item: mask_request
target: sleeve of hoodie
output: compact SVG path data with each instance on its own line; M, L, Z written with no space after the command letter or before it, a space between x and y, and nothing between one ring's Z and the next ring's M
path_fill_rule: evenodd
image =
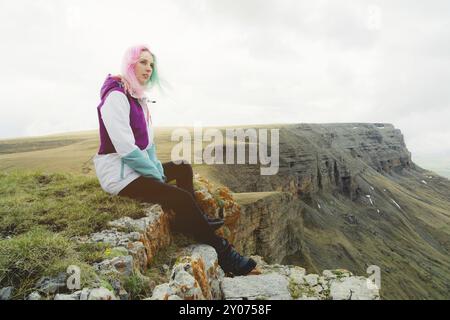
M166 176L165 176L163 167L161 161L157 158L156 151L156 145L153 143L151 147L147 149L147 152L149 157L155 164L162 177L164 181L166 180Z
M141 151L138 146L135 145L135 139L129 123L130 105L128 99L122 92L116 91L111 91L108 95L101 109L101 115L106 129L113 145L125 164L141 175L144 176L154 178L163 182L165 182L163 176L157 166L146 153Z

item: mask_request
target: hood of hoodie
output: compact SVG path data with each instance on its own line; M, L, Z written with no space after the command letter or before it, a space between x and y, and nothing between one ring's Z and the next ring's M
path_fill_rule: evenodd
M108 92L115 88L120 88L123 93L123 89L121 84L119 78L111 76L109 73L101 88L100 93L101 100L104 100Z

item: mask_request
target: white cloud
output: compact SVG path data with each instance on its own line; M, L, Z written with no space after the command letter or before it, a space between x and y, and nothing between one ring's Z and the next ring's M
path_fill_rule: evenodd
M154 123L158 125L183 125L200 121L205 124L247 124L281 122L391 122L403 131L409 149L414 153L431 153L449 149L449 131L443 118L449 119L450 95L447 88L450 78L450 42L444 40L450 38L450 2L437 0L432 2L375 0L371 1L259 1L255 0L237 1L204 0L186 1L99 1L23 0L19 2L3 1L0 5L1 37L4 50L0 53L2 70L0 107L1 119L9 119L0 128L0 138L75 130L95 129L97 125L96 112L100 87L107 73L118 73L123 50L131 44L147 42L159 58L161 72L172 88L164 98L155 92L158 103L152 106Z

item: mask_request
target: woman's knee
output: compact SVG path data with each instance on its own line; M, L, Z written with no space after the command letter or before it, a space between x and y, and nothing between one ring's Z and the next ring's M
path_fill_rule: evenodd
M180 172L183 176L187 176L192 177L193 175L193 170L191 164L187 162L184 161L177 165L180 171Z

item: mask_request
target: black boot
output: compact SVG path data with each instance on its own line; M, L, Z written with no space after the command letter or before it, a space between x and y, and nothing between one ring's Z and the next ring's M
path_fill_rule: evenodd
M213 230L215 231L220 228L224 224L224 220L217 218L211 218L207 216L208 223Z
M218 260L219 264L225 273L231 274L234 276L240 276L245 275L252 271L256 267L256 263L253 259L240 255L234 248L226 239L222 239L222 244L221 249L217 250L218 254Z

